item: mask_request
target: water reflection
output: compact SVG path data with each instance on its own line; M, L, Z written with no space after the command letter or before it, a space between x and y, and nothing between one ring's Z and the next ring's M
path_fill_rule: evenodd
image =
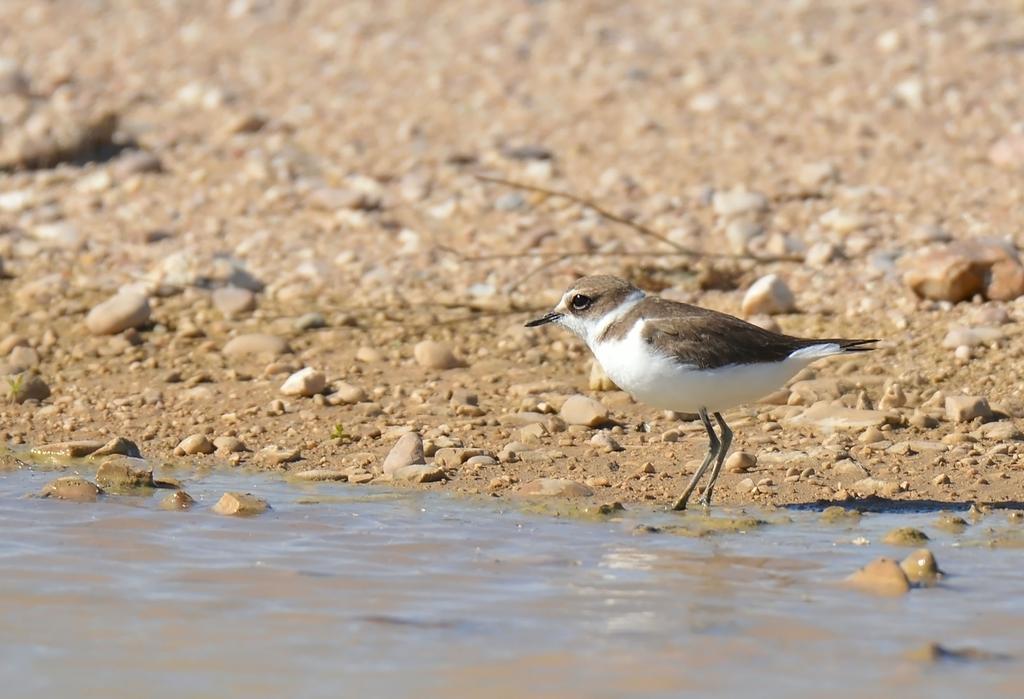
M265 477L213 473L183 482L198 502L193 512L159 511L154 497L109 497L91 505L23 498L55 474L21 470L0 474L0 675L8 697L47 694L86 696L331 696L363 694L374 696L677 696L682 692L859 696L907 691L935 696L1019 693L1024 653L1024 606L1018 593L1024 549L975 547L993 530L1017 528L1000 512L956 535L931 527L935 514L868 514L851 527L822 527L815 511L797 512L741 534L726 527L700 537L671 529L682 520L670 514L631 510L606 520L559 519L526 513L510 502L466 501L434 495L388 494L336 484L294 486ZM879 544L888 528L910 525L927 529L940 564L953 575L941 586L894 599L868 597L834 583L875 556L906 553ZM905 658L908 651L932 641L1010 655L1009 662L930 663ZM254 519L223 518L207 511L221 491L244 488L268 499L275 509ZM639 524L660 527L661 533L635 533ZM865 547L849 543L858 536L874 542Z

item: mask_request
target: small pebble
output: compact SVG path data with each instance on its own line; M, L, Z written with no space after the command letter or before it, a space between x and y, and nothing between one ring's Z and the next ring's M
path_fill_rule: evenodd
M80 502L94 502L102 492L95 484L79 476L66 476L53 480L46 484L40 493L40 497Z
M945 400L945 408L947 419L956 422L969 422L977 418L988 418L992 416L992 411L986 399L981 396L947 396Z
M230 286L214 290L212 294L212 300L215 307L224 315L228 317L238 316L253 310L256 306L256 296L251 290Z
M217 452L225 454L243 452L248 450L246 446L242 440L234 436L227 435L218 437L213 440L213 444Z
M757 463L757 456L747 451L741 451L732 452L725 462L724 467L727 472L734 473L746 473L755 467Z
M323 314L316 312L311 312L303 315L296 319L295 324L295 328L300 331L304 331L323 328L327 326L327 322Z
M712 206L716 214L723 217L732 217L763 212L768 209L768 200L763 194L739 188L714 192L712 200Z
M279 390L282 394L290 396L309 397L322 393L326 387L326 376L321 372L309 366L288 377Z
M453 369L465 365L454 354L452 350L447 344L430 340L423 340L414 346L414 356L418 364L425 368L441 370Z
M362 402L367 400L367 394L365 390L360 387L344 382L339 382L333 385L334 391L326 397L329 405L353 404Z
M422 438L418 432L407 432L399 438L386 457L382 465L382 469L385 474L392 474L399 469L407 466L425 464L424 446Z
M162 499L159 505L161 509L172 511L180 511L190 509L194 504L194 499L186 492L182 490L176 490Z
M93 308L86 317L86 326L93 335L106 335L119 333L130 328L136 328L146 324L149 320L151 311L147 297L141 294L132 292L124 292L114 296Z
M900 566L911 583L926 586L935 585L942 576L932 552L926 548L920 548L911 553L900 562Z
M180 455L211 454L217 449L205 434L197 433L184 438L174 449L174 455Z
M591 438L590 443L602 451L607 453L623 451L623 447L613 438L607 433L602 431L597 433Z
M260 450L257 455L258 459L263 463L270 466L279 466L283 464L297 461L302 459L300 449L282 447L275 445L270 445Z
M593 428L607 424L609 420L608 410L601 402L587 396L577 394L566 399L559 412L559 416L569 425L579 425Z
M367 363L378 363L383 361L383 355L377 350L370 347L363 346L358 348L355 355L355 359L360 362Z
M224 345L222 352L225 356L232 357L258 356L269 357L276 357L290 351L288 344L285 340L277 336L261 333L255 333L236 336Z
M121 457L115 457L102 463L96 473L97 484L104 488L130 488L153 487L154 483L152 467L133 465L132 461L140 461Z
M213 511L218 514L228 516L251 516L263 513L270 509L270 505L264 500L248 493L232 492L226 492L213 507Z
M754 282L744 296L742 303L742 314L747 317L760 314L772 315L786 313L793 313L796 309L796 302L793 293L782 279L777 274L769 274Z
M0 377L0 390L4 390L7 394L5 397L14 403L19 404L29 401L43 401L51 395L51 390L47 382L34 372L25 372L6 377Z
M851 575L846 579L847 583L863 591L883 596L898 596L908 593L912 586L906 574L898 563L891 559L882 557L871 562Z

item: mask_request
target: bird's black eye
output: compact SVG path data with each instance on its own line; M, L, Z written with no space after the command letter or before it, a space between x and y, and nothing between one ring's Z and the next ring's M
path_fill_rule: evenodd
M582 311L588 308L592 302L591 298L582 294L575 294L570 301L571 308L576 311Z

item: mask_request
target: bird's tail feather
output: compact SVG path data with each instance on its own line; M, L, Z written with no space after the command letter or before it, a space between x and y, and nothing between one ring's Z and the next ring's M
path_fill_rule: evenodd
M822 339L807 340L804 346L792 353L790 357L796 359L813 360L846 353L868 351L876 348L867 346L878 341L874 339L851 339L826 338Z
M873 346L867 346L879 342L879 339L833 339L823 341L838 344L843 352L856 352L869 351L877 348Z

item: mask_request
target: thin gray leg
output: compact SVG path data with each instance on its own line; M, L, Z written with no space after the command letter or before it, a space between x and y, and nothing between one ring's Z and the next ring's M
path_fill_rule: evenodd
M712 492L719 476L721 470L730 448L733 435L733 431L729 428L721 413L717 412L714 415L721 429L721 446L716 456L716 462L709 479L709 482L701 498L701 504L705 507L710 507L711 502Z
M689 499L696 486L711 462L717 456L720 446L720 442L718 437L715 433L707 413L703 408L699 410L699 415L704 425L709 437L709 450L701 466L697 469L688 485L683 493L674 504L672 510L679 511L685 510Z

